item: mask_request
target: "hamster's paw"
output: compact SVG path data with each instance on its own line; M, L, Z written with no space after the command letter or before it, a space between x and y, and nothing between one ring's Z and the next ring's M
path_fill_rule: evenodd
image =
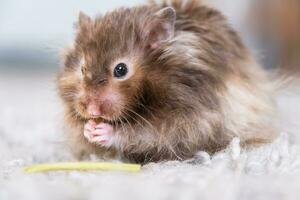
M92 120L89 121L89 122L85 124L84 129L84 135L87 140L92 143L101 145L105 147L110 147L113 143L113 133L114 131L113 127L109 124L105 123L100 123L98 124Z

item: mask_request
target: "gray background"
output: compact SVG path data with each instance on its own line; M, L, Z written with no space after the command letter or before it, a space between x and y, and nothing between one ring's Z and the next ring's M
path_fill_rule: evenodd
M2 73L11 70L15 71L35 69L36 70L57 70L59 63L59 52L72 41L74 34L73 24L76 22L79 11L83 11L94 17L98 13L103 13L119 6L130 6L146 2L143 0L112 0L108 1L94 0L87 1L81 0L0 0L0 69ZM209 2L211 2L223 10L230 19L232 24L242 31L240 26L248 1L234 0L214 0Z

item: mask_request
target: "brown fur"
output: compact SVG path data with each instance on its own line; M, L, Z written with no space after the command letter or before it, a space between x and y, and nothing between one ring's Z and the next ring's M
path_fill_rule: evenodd
M77 28L78 32L73 49L69 50L66 54L64 68L58 78L58 86L60 94L65 103L66 111L66 123L69 127L70 138L76 143L75 149L86 153L97 152L101 154L109 152L117 153L133 162L146 163L144 162L192 158L197 151L205 151L214 152L223 148L235 137L240 137L243 143L264 143L272 140L275 133L272 129L273 104L271 91L268 87L266 76L262 70L251 57L237 34L227 23L225 17L216 10L203 6L198 0L174 1L170 4L165 3L159 4L153 2L148 5L127 9L123 7L94 20L82 15ZM87 143L83 138L83 125L89 119L84 113L84 107L79 110L78 95L84 91L93 88L97 91L101 91L106 87L110 87L117 91L120 96L121 102L115 107L114 116L119 116L112 122L116 130L117 145L109 149L105 149ZM152 19L154 13L167 6L172 6L176 11L177 16L174 35L158 45L151 46L152 39L157 39L160 29L151 29L163 22L158 18ZM131 78L121 83L114 83L108 68L114 61L122 57L134 58L134 73ZM82 56L88 62L85 66L90 74L91 78L80 78L78 71ZM98 84L103 79L105 83Z

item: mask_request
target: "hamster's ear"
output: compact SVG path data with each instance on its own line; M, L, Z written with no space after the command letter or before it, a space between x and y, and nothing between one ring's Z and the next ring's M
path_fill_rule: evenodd
M87 15L81 11L80 11L77 24L77 28L79 29L83 29L90 25L92 23L92 19Z
M176 11L171 7L167 7L162 9L157 12L150 18L146 21L145 32L146 36L146 40L147 40L150 47L150 48L154 49L158 47L161 43L166 41L170 39L174 36L175 23L176 19Z

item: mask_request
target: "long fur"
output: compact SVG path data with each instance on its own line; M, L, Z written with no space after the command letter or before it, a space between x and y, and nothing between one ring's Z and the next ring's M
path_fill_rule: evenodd
M85 19L78 26L78 32L74 47L66 56L64 70L59 74L58 83L60 94L65 103L66 111L66 123L70 128L70 138L75 138L76 149L86 153L99 151L101 156L105 152L119 152L123 157L135 162L145 163L145 162L177 159L181 160L190 158L200 150L214 152L224 148L235 137L240 137L243 144L248 145L270 142L276 137L276 129L273 125L276 107L273 101L273 90L269 83L268 77L261 67L255 61L245 47L237 33L229 26L225 18L219 11L202 5L201 1L192 0L184 1L175 0L160 3L152 2L147 5L128 9L122 8L94 20ZM93 76L105 76L105 67L120 56L135 57L136 63L135 73L130 80L124 82L120 85L111 86L123 97L119 111L125 114L119 118L119 123L115 123L115 132L116 142L111 148L107 149L87 143L82 137L83 126L87 119L84 114L78 112L78 96L84 89L85 82L78 74L79 63L82 55L92 60L100 69L92 66L90 70ZM174 36L154 50L147 47L147 38L143 37L149 23L149 19L155 12L167 6L172 6L176 11L176 19Z

